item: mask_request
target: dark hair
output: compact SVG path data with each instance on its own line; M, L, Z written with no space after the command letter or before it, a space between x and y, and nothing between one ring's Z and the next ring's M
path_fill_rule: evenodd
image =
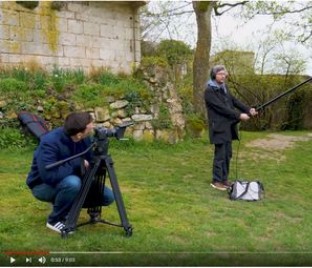
M76 135L77 133L82 132L85 130L87 125L92 122L93 119L91 115L87 112L73 112L66 117L64 125L64 132L70 136Z
M226 72L226 67L225 69L224 65L216 65L212 67L210 74L210 76L212 80L216 79L216 74L220 71L225 70Z

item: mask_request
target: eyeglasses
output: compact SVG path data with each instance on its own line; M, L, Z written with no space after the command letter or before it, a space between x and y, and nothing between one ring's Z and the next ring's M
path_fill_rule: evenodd
M227 73L225 72L219 72L215 75L226 76L227 76Z

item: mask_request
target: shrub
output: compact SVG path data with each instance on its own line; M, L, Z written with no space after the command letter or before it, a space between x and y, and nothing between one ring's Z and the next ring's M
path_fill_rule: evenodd
M144 68L148 68L146 67L153 66L168 67L168 63L166 58L158 56L150 56L146 57L143 57L141 61L141 66Z
M175 40L165 40L161 41L157 49L157 54L166 58L169 64L172 65L185 62L186 61L190 58L193 54L192 50L190 49L188 45L181 41Z
M83 104L87 107L93 107L98 105L105 104L106 102L105 96L103 96L103 86L98 84L81 84L73 93L73 97L72 95L73 100Z
M18 81L17 79L13 78L3 78L5 79L0 79L0 92L3 94L9 94L23 92L27 90L27 85L26 83L22 81Z
M25 138L25 137L21 132L19 129L13 128L2 128L0 134L0 149L13 148L21 148L27 146L25 145L29 145L29 140Z
M190 114L186 116L186 130L188 135L192 137L196 138L201 136L201 134L206 127L204 119L199 116L195 114Z
M97 79L97 83L98 82L102 85L108 86L109 87L120 83L121 79L119 78L115 75L109 72L102 72Z
M168 108L165 104L161 103L159 107L159 114L157 119L153 119L152 122L153 127L157 129L170 129L172 128L172 124L170 116L170 113Z
M52 72L51 81L54 88L57 92L62 92L65 86L67 77L66 76L66 72L64 72L64 70L56 68L54 68Z

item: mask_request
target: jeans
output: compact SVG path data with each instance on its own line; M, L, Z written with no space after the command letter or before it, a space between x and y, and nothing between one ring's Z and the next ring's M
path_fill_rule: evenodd
M230 163L232 156L232 143L230 142L226 142L222 144L215 144L214 158L213 163L213 182L223 182L227 180L228 180L229 173L230 167Z
M53 209L51 213L48 218L48 223L54 223L59 221L63 221L67 215L72 205L74 200L79 192L81 188L81 180L78 176L70 175L66 177L54 187L46 184L42 184L35 186L32 190L33 195L38 199L42 201L49 202L53 204ZM102 206L107 206L114 202L114 196L112 190L104 186Z

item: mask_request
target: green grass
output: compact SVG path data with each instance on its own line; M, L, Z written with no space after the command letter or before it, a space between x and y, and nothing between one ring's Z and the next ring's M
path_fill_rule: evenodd
M238 161L236 166L238 142L233 143L234 152L231 175L234 180L237 166L238 170L238 177L250 180L259 179L265 186L265 199L258 202L230 201L226 192L220 192L210 187L213 148L205 138L193 141L189 140L176 145L168 145L161 143L146 144L129 141L111 141L110 152L115 163L115 168L130 222L134 228L132 238L125 237L123 229L106 225L99 224L80 227L74 235L64 239L45 227L46 218L50 211L50 205L36 200L25 185L25 180L32 158L32 149L12 150L1 150L0 155L0 251L29 252L33 254L39 251L48 251L47 264L53 266L124 266L128 265L143 266L255 266L312 266L312 215L310 207L312 192L311 181L312 141L296 142L294 147L279 151L250 147L246 147L247 142L260 138L266 138L268 133L244 132L239 148ZM103 218L116 223L120 223L116 205L103 210ZM14 255L17 260L16 265L25 266L25 255L21 256ZM1 253L0 258L1 265L8 266L9 257ZM290 132L281 135L307 136L307 132ZM84 209L80 214L79 222L87 221L88 216ZM33 256L32 264L38 267L38 256ZM72 258L73 262L65 262L65 257Z

